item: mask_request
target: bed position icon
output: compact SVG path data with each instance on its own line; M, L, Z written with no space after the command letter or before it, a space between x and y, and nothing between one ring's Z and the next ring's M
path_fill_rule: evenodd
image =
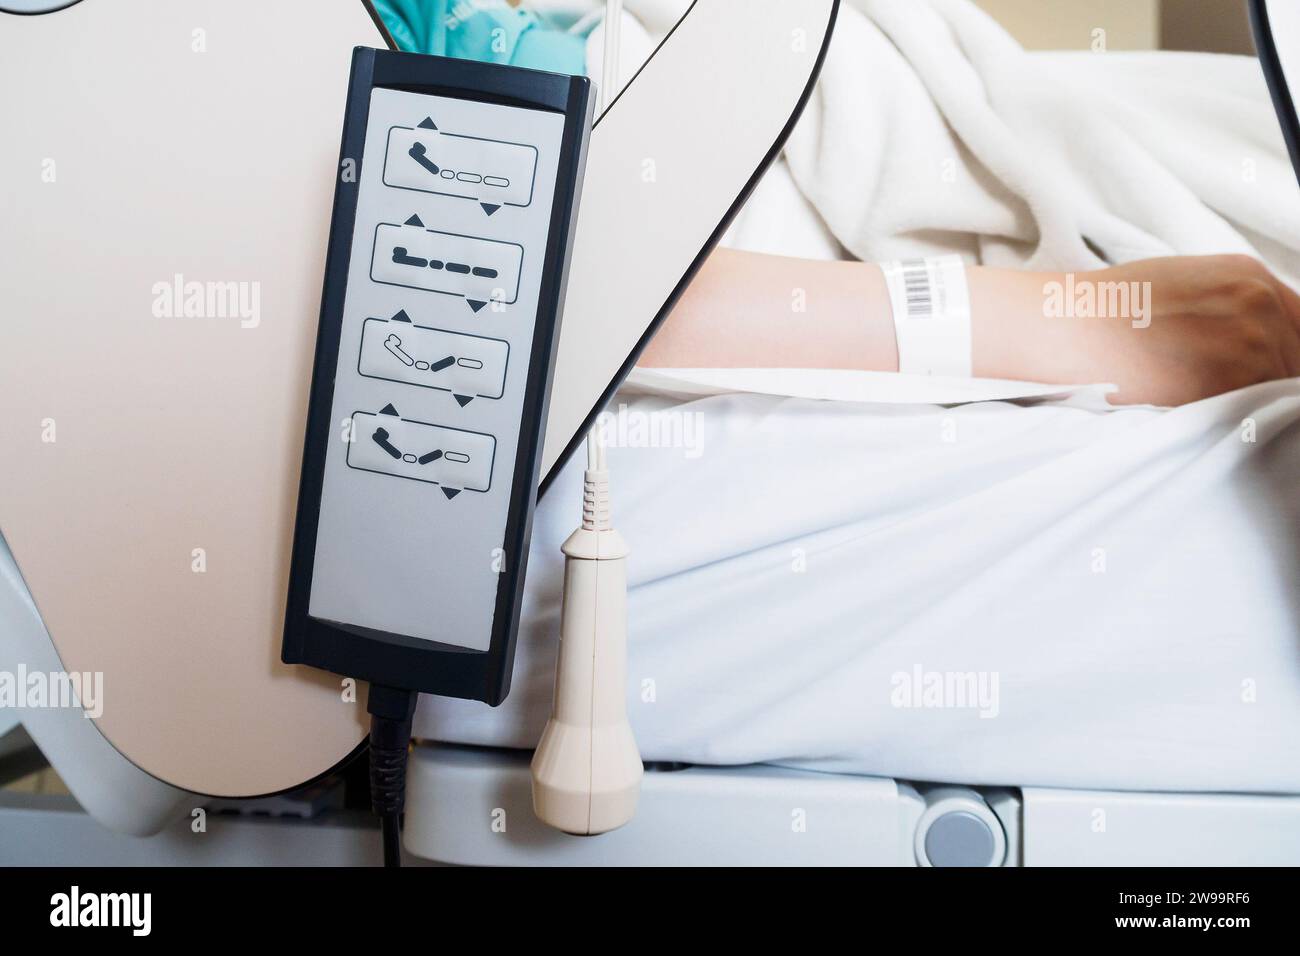
M348 444L346 460L349 468L438 485L449 500L463 491L487 492L490 488L496 441L491 435L402 418L391 403L376 413L357 411L352 414L352 439Z
M394 126L389 130L383 177L386 185L478 202L486 215L491 216L502 206L526 207L531 204L538 154L536 146L454 133L440 129L431 117L426 117L415 127Z
M358 372L364 376L450 392L460 406L464 407L475 398L500 399L503 395L509 351L509 344L503 340L414 324L403 309L389 319L367 318L363 324Z
M463 297L474 312L480 311L489 301L510 304L517 300L524 249L520 244L428 229L418 215L412 215L403 224L381 223L376 227L370 277L376 282Z

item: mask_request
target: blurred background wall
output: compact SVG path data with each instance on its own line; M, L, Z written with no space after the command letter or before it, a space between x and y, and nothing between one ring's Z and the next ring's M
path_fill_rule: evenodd
M1246 10L1246 0L975 0L1030 49L1094 49L1100 37L1107 50L1193 50L1227 53L1253 54Z

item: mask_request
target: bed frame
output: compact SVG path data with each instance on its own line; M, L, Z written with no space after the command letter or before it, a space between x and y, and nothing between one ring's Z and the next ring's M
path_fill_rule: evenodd
M636 817L621 829L596 837L569 836L546 827L532 814L528 752L426 743L415 748L411 759L404 844L407 852L428 860L465 865L599 865L1160 866L1295 865L1300 862L1300 796L1071 790L1033 787L997 788L932 785L875 777L821 773L764 765L732 767L648 766Z

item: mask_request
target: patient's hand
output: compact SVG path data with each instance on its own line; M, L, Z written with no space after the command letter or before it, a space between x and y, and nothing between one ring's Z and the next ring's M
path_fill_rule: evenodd
M1114 403L1182 404L1263 381L1300 375L1300 298L1256 260L1243 256L1157 258L1070 276L971 269L976 374L1054 382L1109 381L1119 386ZM1026 308L1029 281L1038 283L1037 297L1044 307L1038 316ZM1009 294L1003 283L1009 280L1021 289L1012 299L1020 305L1013 313L1010 301L988 308Z

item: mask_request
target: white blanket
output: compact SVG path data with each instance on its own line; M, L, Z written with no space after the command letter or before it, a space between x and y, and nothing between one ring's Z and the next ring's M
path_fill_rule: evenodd
M1288 277L1296 277L1300 242L1300 197L1257 61L1250 57L1157 53L1027 53L993 20L967 0L865 0L842 7L822 78L785 151L795 179L842 244L856 257L873 262L913 252L955 250L988 264L1048 269L1081 269L1159 255L1242 251L1266 254Z
M615 524L630 543L628 708L644 758L705 763L792 762L819 769L970 783L1096 788L1300 793L1300 495L1300 382L1270 383L1173 410L1127 409L1103 413L1054 404L1026 407L990 402L945 408L722 395L678 405L641 397L625 412L627 438L678 447L615 447L610 452ZM551 701L563 565L558 547L580 519L582 462L574 460L538 507L512 692L502 707L423 697L417 717L418 736L456 742L531 748L540 737Z

